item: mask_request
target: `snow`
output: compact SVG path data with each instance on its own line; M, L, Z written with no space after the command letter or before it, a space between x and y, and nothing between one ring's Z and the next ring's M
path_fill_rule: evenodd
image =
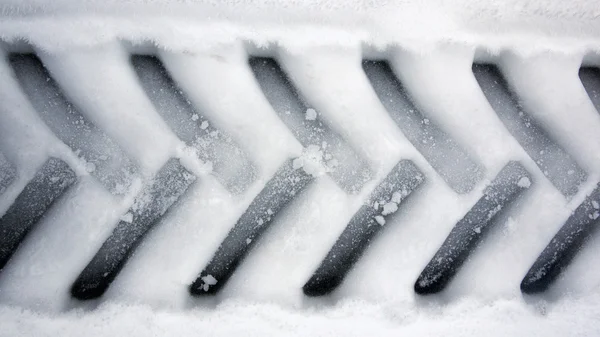
M305 119L311 121L312 121L316 120L317 116L317 114L315 110L311 108L310 108L306 110Z
M154 335L165 336L175 334L179 336L197 335L199 331L209 331L211 336L229 336L242 334L250 336L331 336L335 335L354 336L376 335L381 336L413 335L426 337L443 335L470 336L514 336L525 335L562 336L592 336L598 333L597 326L592 323L599 313L591 301L599 298L588 301L581 299L565 299L556 304L554 309L550 309L547 302L528 308L518 307L509 301L503 300L491 306L479 301L466 301L452 305L441 311L436 308L426 308L416 311L407 311L405 307L389 307L362 301L345 301L334 307L310 310L305 313L271 304L263 304L234 301L221 305L217 308L201 307L185 312L176 312L168 310L155 310L150 307L141 305L105 304L97 308L94 314L83 311L73 311L57 317L25 310L6 307L0 307L0 315L9 319L3 322L3 336L12 336L32 333L38 336L87 336L96 337L124 333L132 337Z
M398 210L398 204L394 202L390 202L383 205L383 209L381 214L384 216L387 215L394 213Z
M216 335L416 335L421 336L598 335L600 270L592 268L600 252L600 242L594 237L549 294L538 299L523 298L517 286L535 258L600 178L600 119L576 75L581 61L596 62L600 43L597 1L496 2L488 1L370 3L334 0L217 2L193 1L165 5L160 1L31 1L5 0L1 5L0 36L5 42L24 40L32 43L69 98L83 108L82 113L120 146L139 167L144 178L150 177L171 157L179 157L200 180L143 241L104 297L94 305L71 300L67 289L121 219L130 221L127 211L142 181L123 189L124 197L112 195L88 173L92 170L47 127L19 89L5 61L0 63L0 151L19 173L18 179L0 196L0 213L5 210L48 155L58 156L75 169L83 181L44 218L0 274L0 336L197 335L200 331ZM377 98L359 66L362 56L386 57L426 118L422 122L438 125L485 168L488 183L509 159L523 162L536 184L520 179L519 186L532 188L520 206L510 210L509 230L492 232L460 271L443 296L418 299L411 290L415 279L454 225L481 196L485 182L466 195L456 195L403 136ZM231 137L258 168L258 179L243 193L234 197L176 137L149 102L127 60L127 50L156 51L160 59L202 114L190 116L205 131L216 127ZM294 157L294 166L319 177L272 225L217 298L190 299L187 288L252 199L283 162ZM529 110L591 176L571 202L555 190L498 119L470 73L473 59L498 61L521 93ZM275 55L308 102L305 120L326 123L354 148L377 174L356 196L344 192L325 173L336 164L323 156L324 144L303 148L277 116L257 86L244 56L247 51ZM381 213L374 218L386 231L376 237L336 294L324 300L307 300L300 289L377 183L402 158L414 160L428 181L391 219L404 195L399 192L374 208ZM207 278L207 287L219 281Z
M323 163L323 152L319 146L315 145L310 145L303 151L302 155L297 158L293 159L293 169L303 169L307 174L312 175L316 177L320 176L326 173L327 169Z
M127 212L127 213L123 215L120 219L122 221L124 221L130 223L133 221L133 214L131 212Z
M203 285L203 289L204 291L208 291L210 287L211 286L217 284L218 281L211 275L206 275L208 276L204 276L200 279L205 283Z
M403 198L403 194L399 192L394 192L392 196L392 202L397 203L397 204L401 202Z
M529 188L531 186L531 182L529 178L527 177L521 177L517 183L518 186L524 188Z
M386 221L384 217L380 215L376 216L374 217L376 218L374 218L377 223L382 226L385 225Z
M87 163L86 166L86 171L89 173L91 173L95 171L96 167L94 163Z

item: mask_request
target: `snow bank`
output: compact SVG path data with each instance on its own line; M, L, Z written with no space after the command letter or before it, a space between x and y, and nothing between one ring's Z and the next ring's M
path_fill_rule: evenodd
M393 306L353 300L343 302L332 308L320 309L310 308L304 311L286 309L272 304L258 304L249 302L231 301L222 304L215 308L199 308L186 312L156 311L146 306L134 305L104 304L92 313L79 310L56 316L7 307L0 307L0 316L4 319L0 336L61 336L66 337L86 335L91 337L115 335L140 336L193 336L204 333L214 336L230 336L242 334L248 336L396 336L400 335L423 336L523 336L594 336L600 333L597 318L600 313L596 304L600 298L596 297L584 299L568 299L552 304L551 310L545 302L528 308L511 301L502 301L492 304L474 301L465 301L445 307L424 307L417 309L408 309L404 306Z

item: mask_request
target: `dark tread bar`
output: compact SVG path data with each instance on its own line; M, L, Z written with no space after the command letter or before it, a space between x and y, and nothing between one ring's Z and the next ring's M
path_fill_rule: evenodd
M42 62L36 55L11 53L9 59L16 78L33 107L44 122L58 138L73 150L77 155L86 161L88 172L95 177L109 190L115 194L124 194L131 184L137 168L133 162L118 145L88 119L69 101Z
M398 213L398 206L419 186L425 181L424 176L411 160L403 160L398 163L387 177L376 188L366 202L353 217L311 278L303 287L304 293L308 296L321 296L329 294L339 286L349 271L362 255L378 232L382 230L387 221L391 220Z
M598 112L600 112L600 68L596 67L581 67L579 71L579 76L582 83L590 99Z
M77 178L75 174L66 163L59 159L53 158L49 158L45 163L38 171L31 181L28 183L7 211L0 219L0 269L1 271L28 234L50 208L55 201L72 185L76 182Z
M82 272L72 286L71 292L74 297L81 300L93 299L102 296L117 276L144 237L159 221L167 211L186 191L197 178L190 173L175 159L171 159L164 165L151 182L136 198L128 213L123 216L111 234L90 262Z
M525 276L520 286L522 292L526 294L534 294L544 292L551 286L561 273L570 263L582 247L586 241L600 225L600 186L598 186L573 213L545 248Z
M195 148L199 158L204 161L212 163L214 176L231 192L237 194L244 192L257 177L257 168L229 135L218 129L196 109L170 75L159 58L155 56L145 55L133 55L130 60L142 87L158 113L175 134L189 146Z
M485 190L483 195L465 216L456 224L442 245L420 275L414 286L415 292L422 295L437 293L443 290L448 284L479 243L494 225L496 219L502 210L515 201L532 183L530 175L520 163L511 161L501 170L493 181Z
M365 60L363 64L363 69L380 101L405 136L423 155L436 171L453 190L459 193L466 193L472 190L483 177L483 169L448 135L418 110L407 93L403 85L394 74L394 73L387 61L375 61Z
M8 186L12 184L12 183L16 178L16 172L12 165L7 161L0 152L0 195L5 192Z
M543 173L562 194L569 198L576 194L582 182L586 180L588 175L575 161L568 153L564 151L532 117L522 108L517 95L513 93L498 67L491 64L474 64L472 68L475 77L488 101L500 119L512 135L535 162Z
M250 57L249 64L263 93L278 116L301 144L305 147L316 146L322 151L325 159L325 166L330 169L329 176L341 187L349 193L356 193L372 178L373 174L369 166L343 138L323 122L316 111L317 116L307 116L308 104L275 59L260 57Z
M270 226L281 210L285 207L300 193L305 189L314 178L302 169L294 169L291 159L283 165L253 201L228 234L209 263L190 286L189 290L192 295L209 295L216 294L226 283L249 252L255 245L261 236Z

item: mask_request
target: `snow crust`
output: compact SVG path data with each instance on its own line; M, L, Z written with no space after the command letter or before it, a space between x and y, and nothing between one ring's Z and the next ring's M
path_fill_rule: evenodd
M414 0L401 1L321 0L254 0L236 1L196 0L174 3L170 2L138 0L123 2L116 0L103 1L33 0L23 3L19 0L4 0L0 5L0 13L11 20L2 20L2 37L13 39L27 35L26 39L47 49L63 49L69 45L87 46L113 40L117 38L140 41L150 40L169 49L186 49L192 46L203 48L239 39L265 45L278 41L291 45L302 46L318 44L351 44L357 41L378 46L400 43L414 49L431 49L431 43L440 41L482 46L496 50L509 46L519 46L524 53L548 47L559 50L572 49L597 48L600 9L595 0L559 1L535 1L511 0L502 2L465 0L451 1L437 0L425 2ZM53 32L70 27L59 37ZM53 20L56 16L65 17L70 20Z
M5 319L0 336L84 336L94 337L126 334L131 337L144 336L192 336L204 331L212 336L230 336L242 334L249 336L336 336L341 334L345 336L395 336L402 334L421 336L507 336L596 336L599 328L594 323L599 313L595 298L585 299L565 299L549 307L549 303L541 303L534 308L528 309L509 301L502 300L492 305L470 300L451 305L442 310L425 307L415 310L408 310L403 306L390 306L386 304L377 304L356 300L345 301L334 307L322 308L308 308L303 311L281 307L274 304L261 304L239 301L225 303L215 308L205 307L183 312L175 312L167 310L157 310L143 305L103 304L92 313L79 310L56 316L8 307L0 307L0 315Z
M0 213L5 210L49 154L67 161L83 181L43 219L0 274L0 336L196 335L203 332L215 335L393 335L503 336L508 335L600 335L600 269L593 268L600 253L600 237L594 236L550 293L540 298L523 298L517 286L538 254L600 178L600 118L576 75L581 62L597 63L600 43L600 6L593 0L536 2L512 0L503 2L461 0L453 3L411 1L366 4L361 1L266 1L224 2L196 1L166 5L160 1L96 2L4 0L0 5L0 35L3 52L23 48L37 51L68 97L139 165L143 176L122 198L110 194L90 174L89 169L43 122L21 91L6 61L0 61L0 150L20 175L0 197ZM453 192L398 130L373 91L359 64L363 57L386 57L425 116L449 134L483 166L488 184L508 160L520 160L533 175L535 183L522 181L519 186L531 185L524 201L475 253L442 295L426 298L415 297L411 286L453 226L481 196L485 182L464 196ZM242 195L232 196L163 122L139 85L128 61L128 50L155 52L180 86L209 119L200 129L216 126L229 134L258 167L259 179ZM99 303L79 303L69 298L68 287L102 244L120 218L130 219L126 212L138 190L171 157L178 157L200 180L148 236ZM314 108L305 118L318 118L340 134L378 173L356 196L344 192L323 172L317 148L303 148L276 115L257 86L245 60L246 52L274 55ZM427 184L403 206L403 214L385 224L385 235L378 236L335 294L325 299L309 300L302 295L301 288L375 185L401 159L412 159L427 177ZM186 288L205 265L236 220L284 160L298 158L297 166L320 178L277 219L217 298L191 299ZM512 85L524 93L524 105L591 176L579 193L569 202L552 186L495 115L470 71L474 58L499 62ZM376 207L386 214L397 211L397 198Z

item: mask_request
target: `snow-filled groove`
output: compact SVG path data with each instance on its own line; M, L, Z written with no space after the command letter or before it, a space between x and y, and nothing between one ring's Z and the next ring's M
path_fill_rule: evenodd
M490 104L507 128L538 166L543 173L556 187L562 193L569 198L574 196L579 190L580 185L587 179L588 175L568 153L552 140L551 136L531 117L522 108L518 100L518 93L512 92L497 66L492 64L473 64L473 72Z
M425 268L417 280L414 287L416 293L424 295L440 292L445 288L459 270L462 265L484 237L491 229L505 210L518 199L521 194L532 185L531 176L519 162L510 162L500 171L496 177L486 189L482 197L454 227L442 245Z
M244 259L249 252L258 242L261 236L269 227L281 211L297 197L314 179L313 175L308 174L302 169L297 169L292 161L286 161L277 172L267 183L263 189L236 223L225 239L221 244L208 264L202 271L190 287L191 294L196 295L215 294L223 288L238 266Z
M50 158L38 171L34 177L21 192L11 206L0 219L0 271L4 268L21 243L28 234L60 196L64 194L70 186L76 182L76 178L75 174L65 162L55 158Z
M318 268L303 287L304 293L308 296L320 296L329 294L333 291L342 283L345 276L367 248L373 237L385 227L386 222L391 221L401 205L402 201L424 182L425 178L421 171L410 160L401 160L377 187L359 210L352 218L334 245L323 260Z
M432 122L421 114L411 101L401 83L394 74L389 64L385 61L378 61L364 60L362 66L380 100L403 133L453 189L459 193L469 193L481 179L483 175L481 168L459 147L457 143Z
M128 257L132 254L149 230L158 223L160 219L169 209L186 191L197 178L190 173L175 159L170 159L136 198L129 212L123 215L112 233L94 257L79 276L73 285L71 292L74 297L82 300L99 298L114 280L127 261Z
M525 276L520 287L523 292L529 294L534 294L546 291L555 281L559 275L571 262L577 253L596 230L600 224L600 186L596 188L573 213L540 254L540 255Z

